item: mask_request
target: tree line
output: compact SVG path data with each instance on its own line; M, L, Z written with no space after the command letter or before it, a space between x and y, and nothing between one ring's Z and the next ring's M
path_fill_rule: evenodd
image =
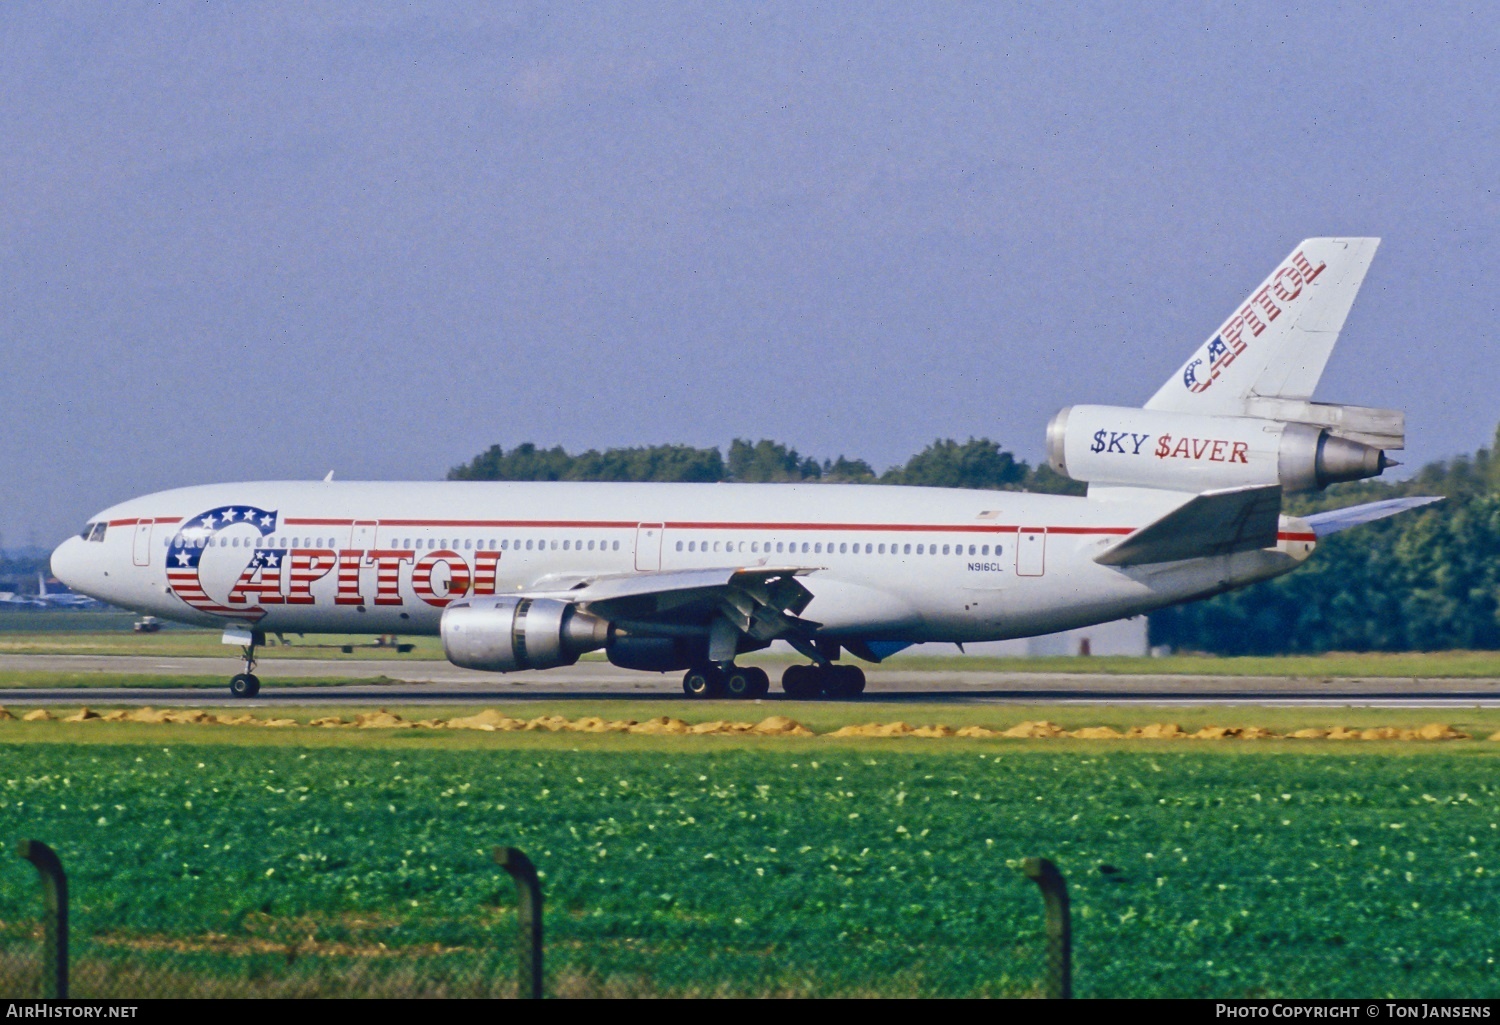
M1315 496L1289 496L1284 509L1292 516L1407 495L1443 495L1446 501L1324 538L1309 561L1291 574L1214 598L1153 613L1150 622L1151 643L1223 655L1500 648L1500 432L1494 447L1426 465L1406 482L1369 481L1335 486ZM777 441L734 440L727 450L670 445L588 451L574 456L559 447L543 450L528 442L507 451L496 445L448 473L453 480L538 480L868 483L1080 494L1085 488L1043 466L1031 466L986 437L961 442L939 438L904 463L877 474L866 460L845 458L819 461Z
M506 451L497 444L447 473L450 480L525 481L745 482L879 483L900 485L1084 494L1084 486L1054 473L1048 465L1031 466L988 438L971 438L964 442L939 438L904 463L878 474L867 461L843 456L819 461L777 441L734 439L725 454L718 447L698 448L682 445L660 445L587 451L574 456L558 446L546 450L526 442Z
M1208 600L1154 612L1149 620L1152 643L1225 655L1500 648L1500 433L1497 429L1496 445L1466 456L1430 463L1405 482L1370 481L1332 487L1319 496L1289 498L1284 508L1293 516L1406 495L1443 495L1445 501L1321 539L1312 558L1291 574Z

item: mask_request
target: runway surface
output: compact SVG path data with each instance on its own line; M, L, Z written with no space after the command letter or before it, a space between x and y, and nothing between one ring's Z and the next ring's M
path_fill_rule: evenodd
M258 706L296 704L480 704L497 702L620 699L684 702L679 674L652 674L623 670L603 662L583 662L568 668L500 675L467 670L438 661L279 659L263 661L258 671L264 687L254 701L236 700L227 694L227 680L242 667L238 659L68 655L0 655L0 672L55 672L150 676L218 676L226 680L224 689L140 686L116 687L0 688L0 703L213 706ZM976 704L1236 705L1420 708L1500 707L1500 679L1402 678L1316 678L1028 673L926 670L908 663L892 668L868 668L865 701ZM277 685L281 681L322 678L366 681L383 677L390 682L313 686ZM788 701L775 686L767 702ZM783 666L767 665L775 680Z

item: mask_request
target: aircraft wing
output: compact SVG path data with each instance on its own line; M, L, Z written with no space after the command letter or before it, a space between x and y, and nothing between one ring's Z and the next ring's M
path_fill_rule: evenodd
M708 634L714 644L714 622L726 622L753 639L765 641L782 637L796 646L811 643L810 633L818 624L797 618L814 596L795 578L815 571L817 567L786 566L752 566L641 573L582 580L569 589L525 592L526 597L545 597L572 602L587 611L645 633L655 628L666 634L697 632Z
M1218 490L1201 493L1155 521L1136 530L1094 558L1100 564L1123 567L1195 558L1210 557L1272 547L1277 544L1282 489L1279 484Z
M1443 500L1442 496L1429 497L1410 497L1386 500L1308 515L1302 518L1319 538L1350 528Z

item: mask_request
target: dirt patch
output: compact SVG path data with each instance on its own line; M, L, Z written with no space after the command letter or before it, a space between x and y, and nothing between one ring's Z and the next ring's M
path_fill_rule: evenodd
M1108 740L1125 739L1126 735L1109 726L1100 726L1096 727L1085 727L1067 734L1075 739L1096 740Z
M1066 732L1056 724L1045 720L1036 722L1030 721L1025 721L1002 732L1003 737L1015 739L1051 739L1066 736Z
M1181 729L1177 723L1154 723L1141 727L1131 727L1125 734L1128 739L1170 740L1177 739L1184 739L1191 735Z

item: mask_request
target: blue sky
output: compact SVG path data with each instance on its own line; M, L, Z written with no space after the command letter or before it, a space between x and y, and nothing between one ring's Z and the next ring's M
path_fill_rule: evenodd
M899 462L937 436L987 435L1035 462L1048 416L1069 402L1139 404L1302 237L1334 233L1385 238L1318 398L1407 409L1411 463L1486 445L1498 421L1496 321L1500 21L1487 5L898 4L254 5L8 4L0 15L0 395L8 443L0 456L0 527L7 545L54 542L101 507L145 491L206 481L292 477L434 478L491 443L580 447L776 437L809 454Z

